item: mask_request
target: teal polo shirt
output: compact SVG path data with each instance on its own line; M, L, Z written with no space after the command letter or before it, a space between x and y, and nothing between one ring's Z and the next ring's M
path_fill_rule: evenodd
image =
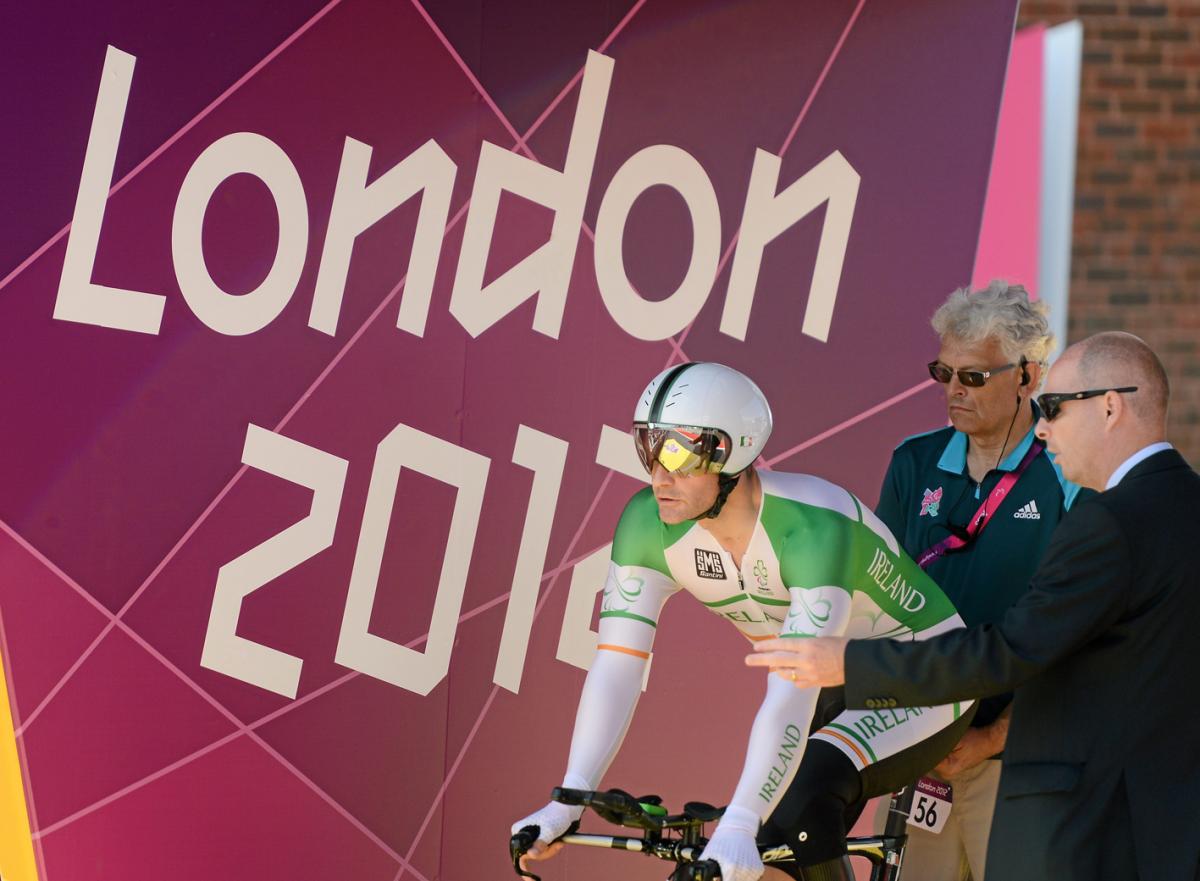
M1056 526L1081 493L1094 494L1064 479L1051 454L1043 449L1021 476L982 531L964 548L947 554L931 563L926 571L946 593L968 626L996 622L1025 591ZM950 426L906 439L895 450L884 479L876 512L913 559L950 535L947 524L965 527L1004 474L1017 468L1035 439L1033 429L978 485L967 472L968 437ZM973 724L981 727L994 719L1008 702L1008 697L982 701ZM1032 403L1035 424L1040 414Z

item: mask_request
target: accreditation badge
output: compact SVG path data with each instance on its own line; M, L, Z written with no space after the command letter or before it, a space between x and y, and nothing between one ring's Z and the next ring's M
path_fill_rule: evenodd
M952 809L953 795L952 787L949 783L928 777L923 777L917 782L907 824L914 827L936 834L940 833L944 828Z

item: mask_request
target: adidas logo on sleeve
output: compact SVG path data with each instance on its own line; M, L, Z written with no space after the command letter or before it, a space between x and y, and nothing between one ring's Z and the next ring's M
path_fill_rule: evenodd
M1013 515L1015 519L1020 519L1041 520L1041 515L1037 508L1035 500L1031 500L1019 509Z

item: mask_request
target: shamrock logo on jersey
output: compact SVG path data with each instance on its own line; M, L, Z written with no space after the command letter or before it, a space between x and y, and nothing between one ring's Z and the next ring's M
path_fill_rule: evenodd
M928 515L935 518L938 515L940 504L943 494L943 488L939 487L933 491L925 488L919 516Z
M759 559L754 566L753 570L759 589L764 591L768 590L768 570L763 560Z
M813 635L829 622L832 611L832 602L824 596L820 588L807 590L801 590L793 592L793 600L783 628L783 634Z
M644 579L633 576L623 576L616 574L605 587L602 607L602 611L627 611L629 606L635 603L642 593L644 585ZM622 607L615 605L614 592L628 605Z

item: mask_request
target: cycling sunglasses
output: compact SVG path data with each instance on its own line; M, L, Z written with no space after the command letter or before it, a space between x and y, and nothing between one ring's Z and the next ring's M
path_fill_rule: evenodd
M927 365L931 377L936 381L943 384L949 383L956 373L961 384L968 387L980 387L984 386L988 378L994 375L1017 367L1017 363L1011 363L985 371L959 369L955 370L936 360Z
M684 475L711 473L719 473L728 459L732 445L727 435L717 430L682 426L658 426L648 423L638 423L633 430L635 444L640 460L648 473L652 473L655 462L661 463L668 472Z
M1063 403L1072 400L1080 400L1100 396L1109 392L1124 393L1129 393L1137 391L1139 387L1122 387L1116 388L1095 389L1091 390L1067 393L1046 393L1041 395L1036 399L1046 421L1053 421L1059 414Z

